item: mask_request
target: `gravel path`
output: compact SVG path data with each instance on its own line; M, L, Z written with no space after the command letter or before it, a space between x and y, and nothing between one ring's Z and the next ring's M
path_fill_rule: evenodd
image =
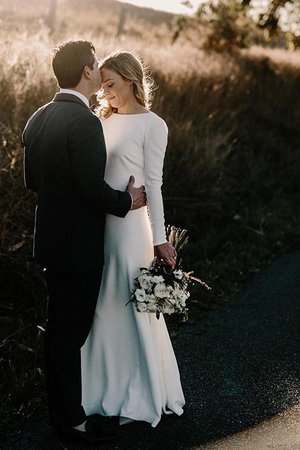
M121 439L118 445L105 448L118 449L205 449L211 443L221 438L241 431L266 420L297 403L300 398L300 251L275 261L268 270L258 275L254 281L240 294L225 305L212 310L203 320L194 325L188 325L174 342L174 345L180 368L187 406L182 417L165 416L156 429L152 429L149 425L140 423L131 424L121 428ZM47 425L46 413L43 409L34 421L19 423L19 430L9 436L1 447L4 450L56 450L60 448L55 441ZM250 450L262 450L266 449L256 438L256 447ZM247 448L239 445L225 448Z

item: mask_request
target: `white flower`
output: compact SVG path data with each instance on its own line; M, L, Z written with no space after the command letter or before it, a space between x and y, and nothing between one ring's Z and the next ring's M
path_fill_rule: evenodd
M154 293L156 297L161 298L169 297L170 293L170 286L167 287L165 283L160 283L156 285L154 289ZM172 288L171 289L172 291Z
M182 270L178 269L180 270L174 270L173 273L175 278L181 280L183 278L183 274Z
M181 290L182 291L179 291L177 298L181 300L182 302L186 300L188 297L187 293L185 293L185 292Z
M141 287L146 290L150 288L151 286L151 278L150 276L146 274L143 274L139 276L138 279L139 282Z
M164 282L164 280L163 276L159 275L161 276L154 276L152 279L152 281L156 283L160 283Z
M163 313L168 314L173 314L175 311L174 307L170 305L166 304L164 304L163 307Z
M151 304L156 303L156 298L153 294L150 294L146 295L146 302L151 303Z
M180 294L181 290L179 285L177 284L179 283L174 283L174 287L172 295L176 298L178 298L178 297Z
M177 307L181 309L186 306L186 301L185 299L181 299L179 303L177 303Z
M147 310L148 309L146 304L144 303L138 303L137 306L137 310L140 312L146 312Z
M168 299L168 303L172 305L176 304L176 299L173 297L169 297Z
M136 300L139 302L144 302L146 297L145 291L142 289L136 289L135 294Z
M157 310L156 304L149 304L147 310L149 313L155 313Z
M190 296L189 292L187 292L180 288L181 287L177 284L179 283L174 283L174 289L172 294L176 300L182 303L183 302Z

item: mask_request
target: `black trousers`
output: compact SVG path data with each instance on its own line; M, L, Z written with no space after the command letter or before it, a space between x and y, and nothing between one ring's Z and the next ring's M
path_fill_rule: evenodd
M44 273L48 290L48 314L44 345L45 370L49 409L51 426L62 427L78 425L85 421L86 415L81 403L82 390L81 383L81 360L80 349L84 344L91 328L101 282L102 270L89 272L71 273L57 272L45 269Z

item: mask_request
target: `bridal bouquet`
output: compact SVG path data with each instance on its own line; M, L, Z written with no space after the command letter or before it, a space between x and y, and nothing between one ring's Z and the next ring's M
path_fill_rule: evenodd
M169 225L167 228L167 238L169 242L177 251L177 261L174 268L164 265L158 265L156 256L151 262L148 268L142 268L139 276L134 281L134 287L129 302L133 302L139 312L155 313L158 319L161 313L166 314L178 314L183 315L183 320L186 321L188 317L188 309L186 305L186 300L190 297L189 286L195 282L199 283L207 289L212 289L198 277L193 276L193 272L185 272L182 268L182 260L179 256L182 250L188 241L187 231Z

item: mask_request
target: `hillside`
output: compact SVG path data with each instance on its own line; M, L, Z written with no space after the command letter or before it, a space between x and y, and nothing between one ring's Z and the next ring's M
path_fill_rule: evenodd
M154 10L150 8L144 8L125 3L122 3L115 0L57 0L56 14L53 23L53 32L57 33L64 29L64 31L69 29L86 32L87 28L94 35L101 33L116 35L123 33L131 33L136 36L138 35L137 30L152 31L156 32L153 27L158 28L169 29L174 21L174 15L166 12ZM0 14L2 26L5 28L9 25L21 30L25 26L28 33L33 33L42 27L43 23L47 23L52 20L51 1L27 0L25 10L21 5L20 0L0 0ZM93 23L87 22L85 16L92 17Z

